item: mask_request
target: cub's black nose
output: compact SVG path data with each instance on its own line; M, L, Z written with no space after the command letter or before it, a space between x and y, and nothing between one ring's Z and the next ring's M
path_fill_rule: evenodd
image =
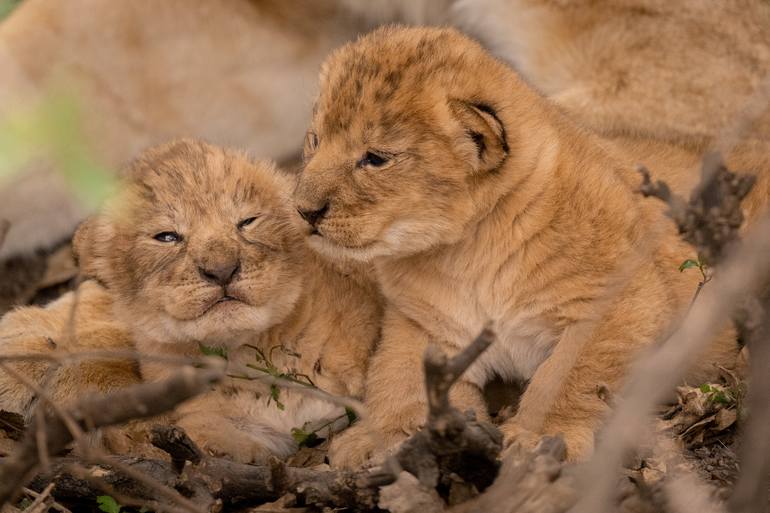
M309 224L314 227L321 221L327 212L329 208L329 204L325 203L320 209L314 210L307 210L299 208L298 207L298 211L301 217Z
M240 263L229 263L222 265L215 265L200 267L198 269L201 276L205 280L220 286L226 286L230 284L240 268Z

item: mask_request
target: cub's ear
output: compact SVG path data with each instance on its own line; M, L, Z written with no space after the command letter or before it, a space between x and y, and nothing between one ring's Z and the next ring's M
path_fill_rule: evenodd
M113 235L113 228L107 220L95 215L82 222L77 229L73 239L73 254L83 277L97 280L107 287L109 282L109 272L108 251Z
M451 112L465 130L465 144L463 144L467 151L474 173L482 173L495 170L500 166L508 155L509 149L506 139L505 128L493 109L487 105L457 100L450 100L449 105Z

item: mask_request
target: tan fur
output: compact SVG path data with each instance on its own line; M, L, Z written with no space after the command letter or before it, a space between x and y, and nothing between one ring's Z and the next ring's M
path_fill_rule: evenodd
M58 405L65 405L90 393L105 392L139 382L140 376L138 362L132 356L133 348L129 331L113 318L111 296L95 282L89 281L81 285L77 293L77 308L73 309L75 294L69 293L44 308L32 307L18 309L7 314L0 321L0 357L9 356L36 355L38 359L8 360L5 364L10 372L0 367L0 409L22 414L29 420L41 400L33 390L20 382L12 373L21 374L47 392L48 398ZM143 446L135 442L134 427L130 425L122 429L106 428L92 434L92 442L113 452L125 453ZM41 406L51 408L44 401Z
M82 272L107 288L89 282L82 287L76 311L77 334L96 330L97 334L79 342L78 348L135 347L141 357L141 378L152 381L165 378L182 364L157 358L202 357L200 344L227 349L229 375L266 377L265 373L248 369L247 365L267 366L248 345L259 347L282 373L292 370L311 379L316 386L332 394L361 397L367 360L379 331L379 308L374 290L362 279L345 275L306 250L296 227L297 217L289 198L292 182L265 162L252 162L239 153L197 142L180 141L149 150L131 165L120 191L102 210L79 228L74 241ZM329 417L344 415L342 407L286 389L279 396L283 411L271 399L266 382L232 378L212 392L182 404L171 418L209 451L250 462L272 453L283 457L297 448L289 430ZM4 322L1 352L50 352L42 336L60 336L70 311L60 305L72 305L76 298L70 295L47 309L27 308L11 313ZM78 376L73 383L70 368L57 383L56 393L67 397L78 396L82 381L103 390L113 387L98 374ZM18 399L21 387L2 375L0 389L11 390L0 395L0 408L24 409L30 398ZM155 240L156 233L179 233L181 240L166 242ZM38 318L45 320L46 328L42 334L26 323ZM39 365L28 364L22 370L40 375ZM113 324L125 326L116 339L112 335ZM90 365L101 373L107 372L96 363Z
M47 357L65 357L97 349L106 351L131 349L130 335L121 324L113 321L111 313L111 300L109 294L97 284L89 281L81 285L78 294L78 308L73 311L71 293L44 308L22 308L6 314L0 322L0 350L3 356L13 355L35 354ZM136 362L127 355L122 358L103 359L98 358L63 363L64 371L51 371L50 397L57 402L69 402L88 390L104 391L136 382L139 376L139 370ZM33 391L0 372L0 408L30 414L37 398ZM53 361L8 361L8 366L30 378L37 385L44 386L47 372L54 365Z
M748 131L765 139L770 131L770 112L767 108L770 90L770 4L764 0L738 0L723 2L704 0L459 0L454 4L452 18L456 24L478 38L499 56L511 62L527 81L585 123L598 130L623 128L642 129L663 134L668 132L713 135L745 116L744 109L764 82L764 101L750 107L749 115L758 119Z
M641 141L623 147L582 130L478 45L451 29L380 29L335 52L322 67L320 93L306 151L307 162L294 194L298 208L307 213L326 208L307 238L312 247L328 258L354 258L373 263L387 302L382 342L370 366L366 397L371 417L332 443L332 463L345 466L358 464L375 452L398 442L421 425L425 412L420 356L429 342L451 353L467 345L486 322L491 321L500 339L468 372L454 392L457 406L485 414L480 388L496 374L506 379L530 380L516 417L502 426L508 442L533 440L535 434L563 432L572 460L591 452L594 433L608 408L595 391L603 383L617 391L629 362L639 351L664 335L673 319L688 306L699 280L695 273L679 273L679 263L695 255L692 248L682 243L657 200L644 200L634 192L636 159L647 154ZM670 175L687 177L698 159L678 145L654 150L650 169L684 166ZM723 333L690 379L702 379L714 361L731 366L737 349L733 333ZM369 151L382 157L372 162Z

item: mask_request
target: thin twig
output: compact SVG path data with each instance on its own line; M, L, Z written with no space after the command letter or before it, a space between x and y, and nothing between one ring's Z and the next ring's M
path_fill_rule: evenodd
M157 482L145 474L127 465L125 465L116 460L111 459L101 451L95 450L89 450L85 455L87 460L91 462L103 465L108 465L115 469L119 472L140 483L157 494L159 498L163 498L171 503L179 506L179 508L187 513L207 513L206 510L183 496L178 492Z
M3 246L8 232L10 230L11 224L7 219L0 219L0 249Z
M299 393L326 401L332 404L350 408L355 412L359 419L365 419L367 416L366 408L362 402L353 398L334 395L316 387L307 384L273 376L269 374L261 373L254 375L246 365L240 365L230 362L228 365L228 372L227 377L234 379L238 379L252 381L260 381L272 385L280 386L285 389L290 389Z
M212 384L220 380L223 374L222 369L207 369L197 370L190 368L184 368L164 382L134 385L108 394L89 397L76 402L69 410L79 425L90 429L117 424L134 419L154 416L172 409L181 402L209 389ZM0 464L0 506L6 503L17 491L27 476L39 462L37 455L37 443L34 435L28 435L15 453ZM73 440L73 435L67 427L64 420L57 415L46 413L45 417L48 442L48 449L51 454L57 454ZM32 421L32 429L40 421L36 416Z
M32 490L28 488L22 488L23 493L28 495L36 499L40 497L44 497L46 493L50 495L50 494L54 487L54 483L50 483L43 492L39 493ZM72 513L71 511L57 502L53 501L49 506L51 508L62 513Z
M95 476L80 464L76 463L72 463L67 466L68 472L73 476L92 485L111 497L122 506L134 507L138 508L147 507L152 511L160 513L189 513L188 509L162 503L158 501L150 499L137 499L120 492L108 484L100 477Z
M50 494L56 484L50 483L41 493L36 496L34 500L24 511L30 513L43 513L48 511L49 507L46 503L47 500L51 498Z
M770 442L767 431L770 421L770 298L769 295L755 313L760 317L758 326L749 333L747 342L750 352L749 364L750 372L748 399L749 422L743 430L740 456L741 472L728 506L731 513L752 513L766 510L768 502L768 479L770 479Z

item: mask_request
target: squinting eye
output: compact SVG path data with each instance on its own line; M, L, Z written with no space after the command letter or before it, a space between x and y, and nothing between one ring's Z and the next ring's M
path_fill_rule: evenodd
M357 166L360 167L370 166L373 167L380 167L388 162L389 158L385 156L379 155L368 150L361 159L357 162Z
M179 242L182 240L182 236L175 232L169 231L161 232L153 236L154 239L160 242L169 243L175 242Z
M257 218L257 216L253 216L253 217L246 218L240 221L237 226L239 230L244 228L248 226L254 222Z

